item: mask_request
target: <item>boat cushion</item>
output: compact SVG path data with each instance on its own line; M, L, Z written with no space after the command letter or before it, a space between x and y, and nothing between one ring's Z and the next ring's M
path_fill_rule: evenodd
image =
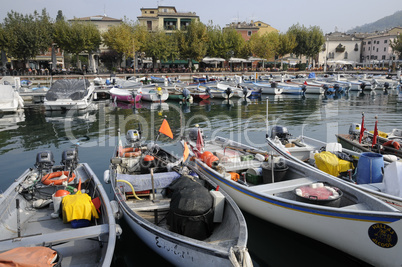
M80 190L76 194L64 196L62 202L63 210L62 208L63 214L63 220L65 223L69 222L73 220L81 220L83 219L91 221L92 217L99 218L96 208L92 201L90 196L87 194L82 194Z
M40 246L38 247L18 247L7 251L0 254L0 266L17 266L21 267L34 266L54 266L55 262L57 258L57 253L55 250L45 247Z
M320 153L316 153L314 156L316 165L320 170L325 172L334 176L338 176L341 172L345 172L349 170L354 168L353 163L345 160L339 159L336 155L332 153L327 151L324 151Z

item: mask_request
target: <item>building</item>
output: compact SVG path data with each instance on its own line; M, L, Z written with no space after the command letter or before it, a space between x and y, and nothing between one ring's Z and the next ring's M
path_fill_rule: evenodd
M402 27L395 27L387 31L377 32L374 34L363 39L362 46L362 53L361 57L362 63L369 65L378 65L384 66L384 64L391 66L397 59L398 61L398 56L394 52L390 45L402 32Z
M261 21L257 21L255 22L251 21L251 22L254 26L259 28L258 33L262 35L266 33L275 32L279 33L279 30L278 30L274 28L268 24Z
M339 32L335 32L324 35L326 40L324 44L323 50L319 53L317 65L324 65L324 71L327 66L343 66L347 65L354 66L360 62L362 47L362 41L364 37L360 35L354 34L347 34Z
M258 32L260 28L256 26L255 26L253 22L248 23L246 22L232 22L232 23L225 25L227 26L222 29L229 28L233 28L238 32L239 32L245 41L247 41L251 38L252 34L254 34Z
M199 16L197 16L195 12L178 12L175 7L171 6L159 6L156 8L141 8L141 16L138 16L137 18L141 26L145 26L149 31L164 31L168 34L172 33L176 30L185 30L190 24L192 20L199 21Z

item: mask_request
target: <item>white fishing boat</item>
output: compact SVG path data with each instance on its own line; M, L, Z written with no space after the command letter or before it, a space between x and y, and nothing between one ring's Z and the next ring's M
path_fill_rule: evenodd
M44 105L46 110L59 110L82 109L86 109L92 104L94 91L94 85L87 80L81 79L64 79L55 81L47 92L44 101Z
M233 97L244 98L246 98L250 96L252 91L250 90L246 87L240 87L236 86L223 82L217 82L216 86L218 90L219 89L224 91L227 90L231 90L233 93Z
M23 100L17 91L10 85L0 84L0 112L16 112L24 107L24 102Z
M210 95L210 98L224 99L228 99L232 97L234 93L233 92L230 88L225 90L219 89L212 87L198 84L197 89L198 91L206 93Z
M307 91L306 90L306 89L300 85L293 84L289 84L285 82L274 82L276 83L276 87L281 89L283 94L300 95Z
M105 190L95 174L87 163L78 163L78 150L65 150L62 155L62 165L55 166L52 152L46 151L38 153L34 167L28 169L18 178L9 187L0 197L0 263L7 259L14 262L15 266L29 266L17 264L31 264L35 263L39 266L102 266L107 267L111 265L116 241L116 235L121 233L121 229L115 222L114 212ZM46 256L54 262L49 265L40 265L46 263ZM35 258L26 258L28 251L32 255L39 255Z
M183 163L186 158L186 148L182 159L178 158L154 144L143 145L140 141L140 132L136 130L128 130L126 140L126 146L119 145L111 161L110 169L105 172L105 182L111 182L114 194L126 221L132 230L153 250L175 266L197 266L201 265L210 266L253 266L247 250L247 229L245 220L240 210L232 199L224 192L218 189L214 183L193 168ZM160 132L168 135L166 125L162 124Z
M282 157L268 160L269 153L222 137L216 137L211 140L203 142L202 149L193 149L196 156L194 163L201 172L213 180L233 198L242 210L246 211L262 219L332 246L374 266L399 266L402 261L401 251L402 247L399 237L402 233L402 213L397 209L341 180L314 169ZM193 139L193 143L200 142Z
M137 92L140 96L141 94L141 98L143 101L154 102L163 102L167 100L169 96L169 93L167 89L157 86L158 87L151 86L153 87L144 87L140 88Z
M360 189L380 199L402 211L402 162L394 162L392 166L388 168L390 164L383 160L383 156L375 153L361 153L344 148L340 143L328 143L309 137L303 135L295 138L290 138L285 127L279 126L273 126L272 130L271 137L267 138L268 147L268 151L308 166L317 168L326 173L350 182L352 186L356 186Z
M114 87L109 90L110 96L110 98L114 101L119 101L131 103L138 102L141 100L142 96L142 94L140 94L135 90L129 90L121 88Z
M276 83L272 83L268 82L268 83L257 82L253 82L252 84L254 88L259 89L261 89L261 93L263 94L278 95L282 94L283 90L283 88L278 88L276 85Z

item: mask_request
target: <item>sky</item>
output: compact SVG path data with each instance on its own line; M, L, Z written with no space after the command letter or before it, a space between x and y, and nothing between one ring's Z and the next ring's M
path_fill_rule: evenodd
M45 7L51 18L56 19L58 10L62 11L64 16L68 19L105 14L110 17L118 19L126 18L134 22L141 13L140 8L154 8L158 6L174 6L178 12L195 12L203 23L217 25L223 27L232 22L240 22L261 21L268 24L284 33L293 25L298 23L307 27L312 26L319 26L324 34L336 31L345 32L355 27L374 22L379 19L393 14L397 11L402 10L402 0L334 0L330 1L316 0L279 0L275 1L269 0L228 0L224 1L210 0L193 1L189 0L85 0L13 0L9 1L3 0L0 6L0 24L11 10L23 14L32 14L36 10L40 12Z

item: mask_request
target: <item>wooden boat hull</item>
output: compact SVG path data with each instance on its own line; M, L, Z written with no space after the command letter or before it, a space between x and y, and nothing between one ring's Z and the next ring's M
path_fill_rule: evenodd
M380 266L398 265L402 258L396 247L402 248L402 244L396 242L392 248L387 245L378 242L371 233L375 228L392 229L392 233L398 235L402 234L402 214L387 208L383 211L377 210L362 209L354 210L354 204L335 208L318 205L312 205L289 198L283 197L289 195L296 186L305 185L310 183L309 179L325 181L341 189L345 194L354 196L381 206L381 202L341 181L335 180L320 172L291 161L287 161L288 167L302 173L307 179L295 180L251 186L247 186L227 178L198 159L194 161L198 169L212 179L233 198L240 208L260 218L325 243L373 265ZM247 149L257 150L253 148L230 141L224 138L218 137L214 140L220 139L219 142L228 146L232 144ZM247 163L249 167L258 167L258 162L253 164ZM204 148L209 151L214 151L209 147L207 143ZM388 236L392 239L397 237ZM357 207L362 204L356 204Z

